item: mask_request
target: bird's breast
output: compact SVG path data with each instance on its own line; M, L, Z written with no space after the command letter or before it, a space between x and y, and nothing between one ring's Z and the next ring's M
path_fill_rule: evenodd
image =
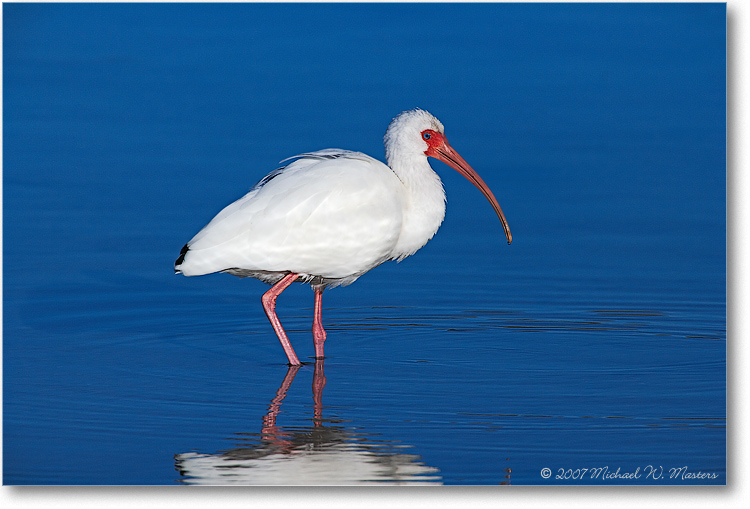
M415 175L410 175L411 179L404 179L405 197L405 204L400 235L394 250L394 259L402 259L413 254L427 243L435 234L439 228L445 216L446 206L446 197L442 182L436 173L430 169Z

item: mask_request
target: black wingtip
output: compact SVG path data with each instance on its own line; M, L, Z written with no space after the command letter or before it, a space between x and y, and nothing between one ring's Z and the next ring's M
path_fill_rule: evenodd
M188 244L185 244L181 250L180 254L176 261L175 262L174 267L175 265L175 269L177 272L178 267L183 263L186 255L189 249L189 248Z

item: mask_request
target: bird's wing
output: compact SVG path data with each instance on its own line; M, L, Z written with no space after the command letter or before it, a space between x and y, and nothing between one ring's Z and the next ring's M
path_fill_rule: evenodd
M280 164L285 162L303 159L314 160L333 159L342 158L359 159L367 161L374 160L372 157L360 152L334 148L330 148L317 151L299 154L280 161ZM283 167L275 171L283 170Z
M251 201L256 194L269 182L286 171L289 173L298 173L308 167L313 166L318 162L323 160L340 158L344 157L366 161L370 160L379 162L363 153L334 148L300 154L282 160L279 164L288 163L271 172L254 185L248 193L238 200L232 203L223 209L200 231L194 237L187 245L193 246L211 231L209 227L219 223L225 218L231 215Z
M400 233L404 199L402 183L386 165L362 153L331 149L295 156L290 163L266 176L242 198L224 209L188 243L189 251L181 267L182 273L206 273L233 268L263 271L289 271L335 278L363 272L387 259Z

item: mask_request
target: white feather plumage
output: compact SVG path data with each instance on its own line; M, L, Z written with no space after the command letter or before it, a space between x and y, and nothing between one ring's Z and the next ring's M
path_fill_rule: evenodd
M303 280L321 286L336 286L351 283L364 273L388 260L399 260L416 252L435 234L445 215L445 195L442 183L427 161L425 142L420 139L419 132L426 128L443 130L442 124L424 110L413 110L397 117L386 132L385 143L389 166L363 153L337 149L329 149L303 154L284 160L290 163L266 176L244 196L225 208L187 243L187 253L174 269L189 277L223 271L240 276L250 276L273 284L289 272L298 273Z

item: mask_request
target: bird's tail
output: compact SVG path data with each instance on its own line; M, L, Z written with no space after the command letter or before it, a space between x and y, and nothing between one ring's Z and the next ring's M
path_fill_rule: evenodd
M185 244L181 250L180 254L176 261L175 262L174 266L175 274L177 274L181 273L180 267L184 261L186 255L189 250L189 248L188 244Z

